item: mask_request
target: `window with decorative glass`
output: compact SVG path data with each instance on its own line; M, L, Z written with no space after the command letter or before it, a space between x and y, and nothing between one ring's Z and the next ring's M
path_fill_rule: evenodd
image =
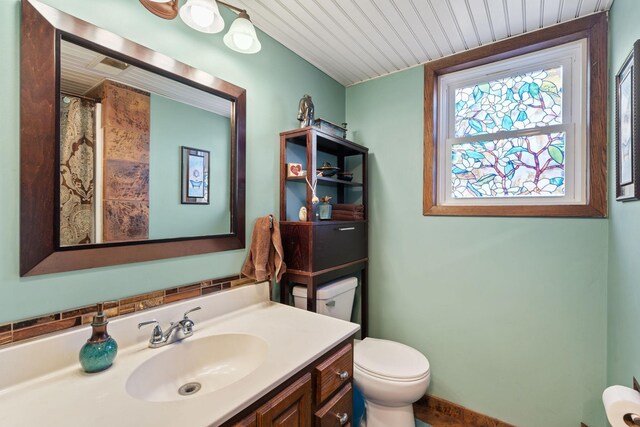
M608 95L607 44L607 16L601 13L512 37L425 63L424 68L424 138L423 215L482 216L549 216L604 217L607 213L607 103Z
M493 63L440 76L438 82L438 102L440 114L438 120L438 204L443 205L505 205L584 204L586 199L586 86L586 39Z

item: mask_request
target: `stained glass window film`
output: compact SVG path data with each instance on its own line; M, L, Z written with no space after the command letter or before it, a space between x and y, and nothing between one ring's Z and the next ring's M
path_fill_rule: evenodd
M563 100L562 73L562 65L539 70L521 73L513 76L483 82L468 86L455 89L454 103L455 107L455 137L460 137L495 133L501 131L507 131L527 129L552 125L562 124L562 104Z
M424 67L437 79L431 92L425 89L426 96L436 95L435 104L426 106L428 117L434 116L433 142L425 132L425 153L433 153L432 161L425 159L424 211L426 215L487 215L506 216L539 213L544 216L558 212L572 212L570 207L589 204L590 167L593 163L587 140L590 133L587 107L591 96L588 90L589 74L589 42L583 39L493 62L488 58L482 65L460 63L458 67L435 68ZM553 206L559 209L539 209L538 206Z
M451 196L455 199L489 197L516 197L565 196L565 141L566 133L560 132L532 136L500 139L480 142L454 144L451 149L452 162L451 175Z

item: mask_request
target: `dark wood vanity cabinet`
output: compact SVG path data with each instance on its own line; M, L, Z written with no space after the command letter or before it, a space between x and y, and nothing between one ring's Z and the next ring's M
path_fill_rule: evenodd
M304 427L311 426L311 396L312 392L311 377L311 373L307 373L259 409L256 414L257 425L261 427L278 427L297 426Z
M360 273L361 319L361 337L366 338L368 331L367 276L368 252L368 184L367 173L368 149L351 141L328 134L313 127L307 127L281 133L280 180L280 228L287 271L280 284L282 303L289 303L291 284L299 284L307 287L307 310L316 312L317 287L324 283L347 275ZM341 204L360 204L364 206L362 220L319 220L318 205L312 204L313 193L306 180L313 182L312 176L317 178L316 193L318 198L331 193L333 202ZM352 181L332 177L318 176L319 168L326 160L341 170L349 169L354 172ZM300 163L307 177L288 176L288 163ZM307 221L300 221L296 210L303 206L307 209Z
M255 411L248 416L242 420L234 424L233 423L233 427L257 427L256 415Z
M350 426L352 417L353 338L350 338L320 357L274 391L261 399L223 425L237 427L331 427Z

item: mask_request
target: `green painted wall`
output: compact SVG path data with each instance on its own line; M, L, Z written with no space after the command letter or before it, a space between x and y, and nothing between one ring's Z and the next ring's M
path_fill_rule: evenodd
M150 94L150 134L149 235L151 239L169 238L183 236L195 236L230 233L230 147L231 131L229 118L161 96ZM209 151L210 165L209 205L181 204L181 191L182 175L181 158L182 146Z
M520 426L571 426L583 421L592 426L605 425L599 397L606 383L607 258L609 254L608 383L627 383L640 362L640 346L634 342L640 331L633 316L640 299L633 256L638 249L640 203L624 204L612 202L609 239L607 221L584 219L484 218L422 217L422 68L416 68L346 89L346 116L353 139L371 148L371 249L370 294L372 335L410 344L430 357L433 377L429 392ZM221 35L204 36L185 27L179 20L167 22L151 15L136 1L87 2L82 0L46 0L50 4L177 59L248 89L247 149L247 221L249 234L256 217L276 211L278 196L278 132L298 126L295 116L300 95L313 94L317 115L339 124L345 117L345 88L262 33L263 52L249 57L231 52L223 45ZM238 272L246 254L244 250L28 278L18 277L19 194L19 3L15 0L0 0L0 91L3 95L0 111L0 245L0 323L57 310ZM633 0L616 0L612 14L612 75L640 32L635 24L640 15Z
M640 265L637 260L640 249L640 202L630 202L624 203L615 201L615 76L632 48L634 42L640 38L640 28L638 24L640 12L637 1L631 0L615 0L611 9L609 26L610 30L609 50L610 79L609 174L610 178L609 197L610 224L609 230L608 311L608 338L607 383L631 386L632 375L640 378L640 324L638 317L638 307L640 307Z
M422 215L423 70L419 67L347 88L347 120L355 141L370 146L370 306L372 335L396 340L417 348L429 358L433 375L430 393L522 427L554 427L577 426L582 420L591 426L603 426L604 418L600 396L605 385L607 221L595 219L426 217Z
M120 0L101 2L81 0L46 0L51 5L247 89L247 211L248 241L256 218L269 213L278 213L279 132L299 126L296 117L299 98L307 92L313 96L317 116L339 123L345 120L345 88L263 33L258 33L264 49L256 55L242 55L229 50L222 42L222 34L206 35L187 28L180 20L166 21L151 15L138 1ZM0 62L0 142L0 274L0 323L95 302L173 286L212 277L219 277L238 273L245 258L245 250L180 258L21 279L18 272L19 222L19 41L20 4L15 0L0 0L0 50L4 59ZM228 27L232 14L225 11Z

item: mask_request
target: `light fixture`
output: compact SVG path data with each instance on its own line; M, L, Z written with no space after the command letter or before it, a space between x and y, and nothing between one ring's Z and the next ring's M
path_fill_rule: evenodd
M258 52L261 48L261 44L257 37L255 29L249 18L249 15L243 10L230 26L229 30L223 39L226 46L235 51L240 53L251 54Z
M246 10L244 10L219 0L189 0L178 10L179 0L140 0L143 6L156 15L165 19L173 19L179 14L182 20L190 27L198 31L206 33L217 33L223 30L225 24L218 8L219 4L239 13L237 17L231 25L228 32L223 39L226 46L237 52L251 54L260 51L261 45L257 37L255 29Z

